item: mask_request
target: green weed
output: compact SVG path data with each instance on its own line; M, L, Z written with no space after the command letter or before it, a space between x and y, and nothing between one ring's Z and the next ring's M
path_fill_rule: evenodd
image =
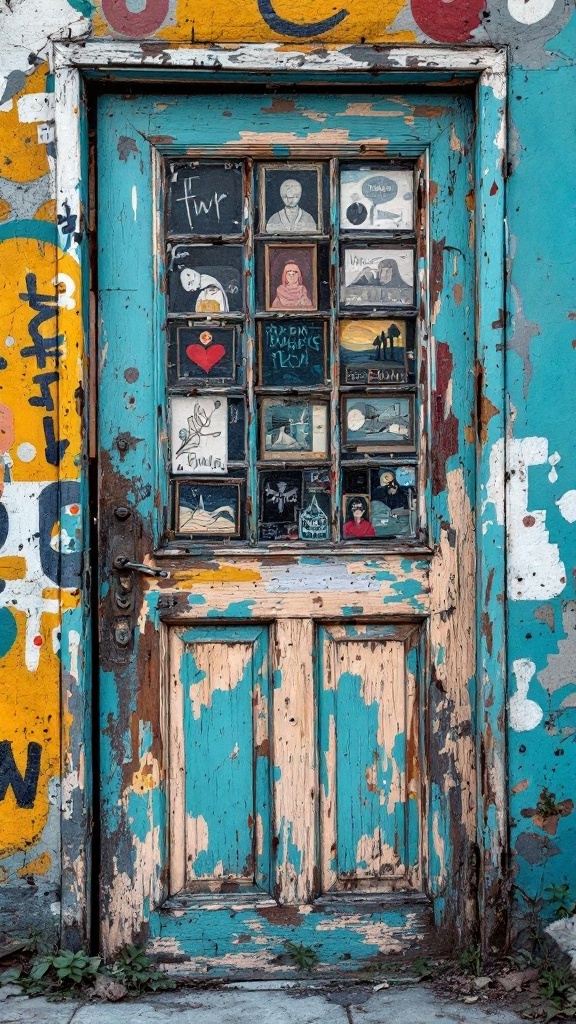
M320 961L317 952L311 947L300 943L296 943L289 940L284 943L288 956L299 970L311 973Z

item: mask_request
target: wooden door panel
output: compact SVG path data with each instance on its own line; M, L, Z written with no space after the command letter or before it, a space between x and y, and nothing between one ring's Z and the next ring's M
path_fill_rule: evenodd
M416 885L419 875L418 839L420 794L417 683L414 664L409 665L409 654L418 642L420 630L415 624L403 627L354 625L320 628L319 728L321 751L321 793L320 809L322 860L322 890L338 889L379 888L384 891Z
M197 628L169 630L169 697L168 720L169 796L171 825L170 848L170 895L182 892L220 891L231 886L267 886L269 854L268 697L267 630L241 627L204 630Z
M315 806L317 797L313 659L314 637L314 622L309 618L280 620L275 623L274 634L273 754L274 772L274 823L275 895L281 904L309 904L316 890L316 817Z
M472 236L472 102L447 90L430 105L430 95L355 94L354 104L338 91L274 104L253 90L241 95L102 97L99 117L100 457L100 488L102 629L102 899L106 953L134 939L196 970L290 972L284 945L288 939L316 947L324 968L337 970L426 941L431 907L445 929L458 911L465 928L473 920L473 886L451 889L450 878L471 873L475 823L474 756L470 719L474 668L474 373L474 256L467 243ZM263 393L257 350L259 321L285 314L259 310L254 280L263 243L254 220L259 161L272 159L271 142L280 140L288 161L332 161L330 196L337 225L339 161L409 162L419 173L418 222L409 242L418 270L418 303L411 312L417 374L389 394L410 391L418 439L413 451L345 447L339 463L341 398L352 392L340 377L339 298L317 316L328 324L330 385L320 397L329 405L331 475L330 541L309 542L289 532L277 544L258 532L259 481L271 466L295 466L289 449L261 462ZM165 277L170 270L162 223L164 168L181 159L244 161L246 186L245 307L237 340L238 374L229 394L246 398L246 459L229 455L246 521L236 536L201 536L176 529L170 423L170 323L185 313L166 310ZM344 533L348 502L371 494L389 462L413 466L418 508L419 535ZM335 229L329 277L336 285L350 240ZM130 593L124 594L116 556L123 553L157 578L133 571ZM118 659L107 648L134 624ZM197 392L181 380L177 399ZM126 159L125 138L137 140ZM377 244L402 246L401 236ZM376 250L376 234L361 243Z

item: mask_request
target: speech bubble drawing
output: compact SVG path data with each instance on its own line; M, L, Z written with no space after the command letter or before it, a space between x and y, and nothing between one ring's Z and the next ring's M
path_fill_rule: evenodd
M398 190L398 184L393 180L383 175L375 175L366 179L362 185L362 194L375 205L392 201L396 197Z

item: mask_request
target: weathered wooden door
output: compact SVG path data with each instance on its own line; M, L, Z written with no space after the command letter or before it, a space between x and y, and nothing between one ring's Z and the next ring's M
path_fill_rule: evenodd
M213 91L193 85L187 95L105 96L99 100L97 154L100 595L101 865L102 945L109 952L129 941L142 941L162 957L213 973L293 971L294 944L313 949L321 966L340 970L448 938L469 938L475 923L476 798L474 740L475 640L475 425L472 99L455 93L389 95L383 92Z

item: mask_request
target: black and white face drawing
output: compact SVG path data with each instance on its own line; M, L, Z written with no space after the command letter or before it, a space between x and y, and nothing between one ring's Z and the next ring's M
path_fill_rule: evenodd
M317 231L317 226L314 218L299 205L301 200L302 192L302 187L296 179L287 179L280 185L280 198L285 206L271 216L266 225L266 231L270 233L285 232L294 232Z
M261 184L262 194L261 221L265 226L266 234L302 234L317 233L321 230L320 169L313 165L288 167L268 166L262 168Z

